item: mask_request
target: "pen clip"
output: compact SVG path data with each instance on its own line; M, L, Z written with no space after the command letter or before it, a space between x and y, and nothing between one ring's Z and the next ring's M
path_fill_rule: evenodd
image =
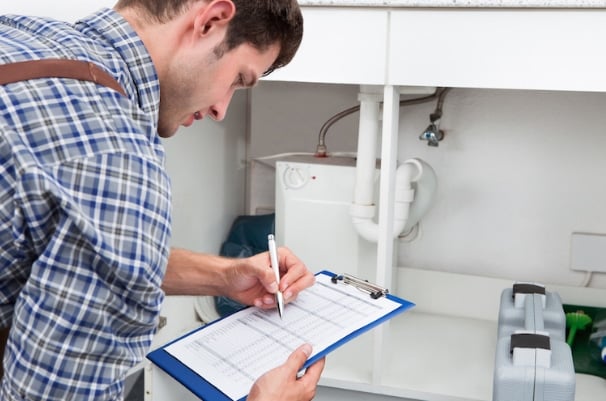
M389 293L388 289L369 282L366 280L361 279L349 274L345 273L341 275L336 274L331 277L331 282L336 284L339 281L343 281L344 284L348 284L353 286L360 290L369 294L372 299L377 299Z

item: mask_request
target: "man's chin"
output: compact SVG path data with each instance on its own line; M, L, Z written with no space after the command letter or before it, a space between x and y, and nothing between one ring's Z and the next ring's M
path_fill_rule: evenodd
M163 134L159 131L158 133L160 137L165 139L168 138L173 137L176 133L176 132L165 134Z
M177 133L178 129L178 127L171 127L161 126L161 124L158 128L158 135L163 138L168 138L173 136Z

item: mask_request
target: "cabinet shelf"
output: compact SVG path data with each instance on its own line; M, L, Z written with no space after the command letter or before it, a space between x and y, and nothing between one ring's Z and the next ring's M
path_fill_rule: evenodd
M603 73L606 69L606 55L596 51L596 40L606 36L606 9L526 8L474 8L318 7L304 5L305 33L301 47L291 63L264 79L279 81L379 85L476 88L578 91L606 91L606 80Z
M322 384L360 391L373 392L400 397L428 400L490 400L492 396L492 368L496 343L496 322L417 312L413 311L392 320L389 324L386 335L385 358L381 380L376 384L371 383L371 374L372 364L364 363L369 357L369 352L372 348L372 335L364 336L357 342L345 346L328 357Z

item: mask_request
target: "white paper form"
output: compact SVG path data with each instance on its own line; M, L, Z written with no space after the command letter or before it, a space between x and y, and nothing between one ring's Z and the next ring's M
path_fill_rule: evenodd
M286 305L282 321L275 309L266 311L252 307L240 311L187 336L166 347L166 351L232 399L237 400L246 396L255 380L264 373L284 363L293 350L306 342L313 346L313 355L319 353L359 329L366 326L402 305L385 297L373 300L368 294L350 285L332 283L328 275L318 274L314 285L299 294L295 301Z

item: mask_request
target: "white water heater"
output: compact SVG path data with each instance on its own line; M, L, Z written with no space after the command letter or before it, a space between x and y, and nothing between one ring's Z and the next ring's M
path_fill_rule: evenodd
M350 157L336 157L318 158L311 156L299 156L276 162L276 197L275 201L276 237L278 243L289 248L314 272L329 270L336 273L349 273L361 278L371 281L375 280L376 268L376 243L369 242L360 237L353 226L350 210L354 194L355 174L355 159ZM379 173L377 168L375 176L375 186L378 187Z

